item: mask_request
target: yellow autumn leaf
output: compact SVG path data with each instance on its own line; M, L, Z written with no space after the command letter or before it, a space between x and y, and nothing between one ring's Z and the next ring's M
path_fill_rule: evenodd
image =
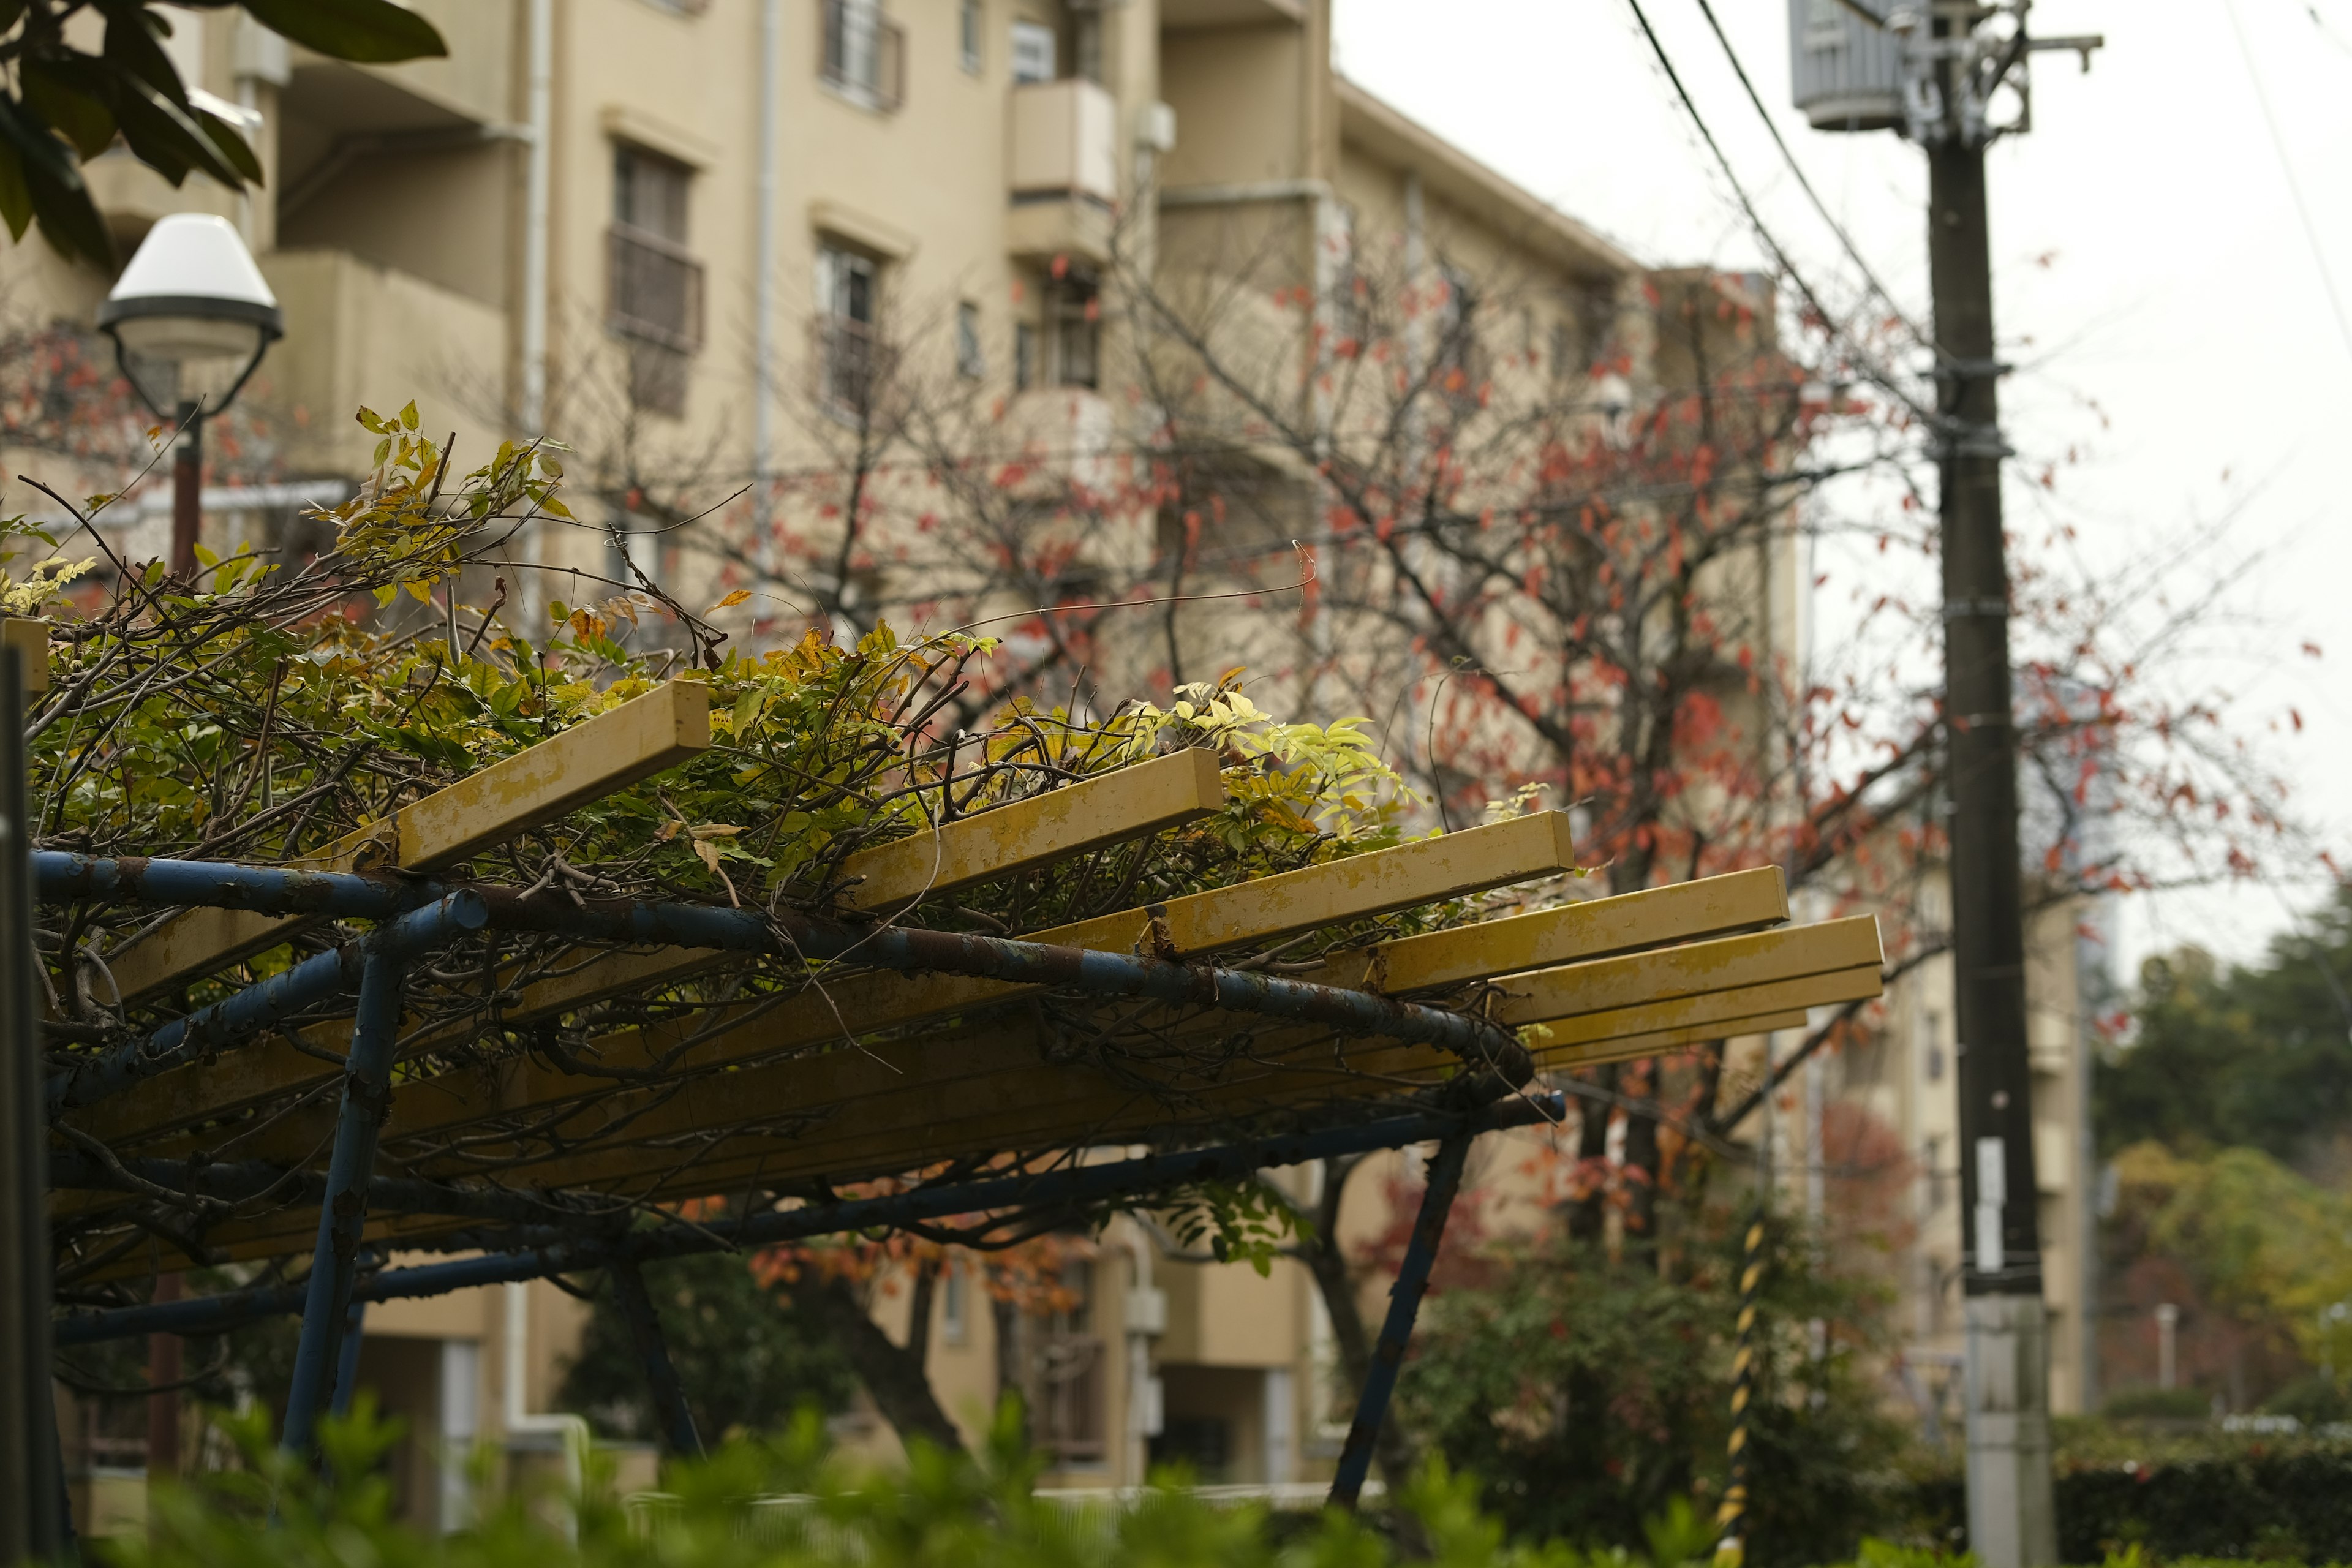
M713 613L729 608L745 602L751 596L750 591L742 589L736 589L726 595L705 613Z

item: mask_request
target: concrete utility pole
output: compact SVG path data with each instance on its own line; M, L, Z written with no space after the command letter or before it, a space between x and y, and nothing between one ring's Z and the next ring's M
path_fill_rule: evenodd
M1952 111L1973 96L1967 54L1953 48L1936 61L1944 112L1922 129L1930 174L1929 233L1938 417L1953 955L1965 1242L1967 1465L1970 1549L1989 1566L2056 1563L2049 1426L2047 1321L2042 1295L2032 1121L2012 697L2000 472L2005 448L1999 430L1983 126ZM1962 41L1966 24L1940 15L1933 25L1937 44Z
M2000 432L1985 154L1991 141L2030 126L2029 58L2053 47L2078 53L2086 69L2098 37L2031 38L2025 0L1989 5L1962 0L1791 0L1791 37L1797 102L1818 129L1899 129L1927 153L1946 668L1945 713L1964 1258L1969 1547L1987 1568L2038 1568L2057 1562L2051 1465L2047 1318L2042 1291L2032 1130L2001 467L2008 450ZM2015 113L1996 122L1991 100L2006 89Z

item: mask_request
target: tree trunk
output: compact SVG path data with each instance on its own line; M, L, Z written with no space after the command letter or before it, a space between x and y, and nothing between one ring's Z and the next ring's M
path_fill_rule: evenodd
M908 1346L895 1344L869 1314L850 1283L836 1277L800 1294L840 1346L878 1409L905 1442L921 1436L943 1449L957 1453L965 1447L961 1433L940 1406L927 1376L927 1323L920 1321ZM929 1304L925 1280L918 1279L919 1307Z
M1628 1109L1623 1148L1623 1165L1626 1198L1623 1228L1624 1260L1636 1267L1655 1267L1658 1250L1659 1187L1664 1179L1658 1123L1654 1114L1643 1114L1658 1104L1659 1064L1654 1059L1634 1063L1622 1079L1625 1094L1637 1103Z
M1606 1156L1611 1110L1604 1102L1588 1099L1579 1101L1580 1125L1578 1156L1580 1169L1592 1169ZM1580 1244L1596 1244L1603 1235L1607 1198L1605 1184L1597 1183L1586 1195L1570 1201L1566 1226L1570 1241ZM1612 1065L1598 1068L1591 1079L1603 1089L1615 1090L1619 1076L1618 1067Z

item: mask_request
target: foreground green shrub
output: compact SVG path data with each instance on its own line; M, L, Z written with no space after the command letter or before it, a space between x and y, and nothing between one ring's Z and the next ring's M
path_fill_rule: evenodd
M101 1550L120 1568L753 1568L844 1563L886 1568L1381 1568L1407 1558L1466 1568L1678 1568L1706 1548L1711 1532L1685 1502L1653 1523L1647 1557L1506 1543L1502 1524L1479 1510L1475 1485L1433 1465L1379 1516L1361 1518L1332 1510L1312 1519L1273 1520L1262 1507L1214 1507L1174 1485L1123 1510L1070 1508L1032 1495L1039 1463L1023 1446L1017 1419L1007 1416L977 1458L915 1444L903 1474L854 1470L828 1453L820 1417L806 1410L775 1439L736 1439L705 1461L670 1466L662 1495L628 1509L597 1484L575 1517L549 1495L510 1496L488 1505L472 1531L444 1541L392 1521L392 1489L376 1467L400 1432L363 1408L321 1424L326 1479L279 1454L261 1416L229 1421L247 1468L208 1476L157 1497L150 1536L107 1542Z

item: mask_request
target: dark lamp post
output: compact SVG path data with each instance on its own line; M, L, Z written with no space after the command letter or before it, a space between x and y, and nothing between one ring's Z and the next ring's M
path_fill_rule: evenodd
M175 573L193 579L201 513L202 426L205 418L226 410L284 327L278 304L235 227L226 219L208 215L181 214L165 216L153 225L98 313L98 327L114 341L119 365L145 405L179 430L174 456L174 506L171 566ZM226 391L209 399L186 395L187 367L199 362L236 366ZM173 368L173 386L153 388L142 380L141 364Z

